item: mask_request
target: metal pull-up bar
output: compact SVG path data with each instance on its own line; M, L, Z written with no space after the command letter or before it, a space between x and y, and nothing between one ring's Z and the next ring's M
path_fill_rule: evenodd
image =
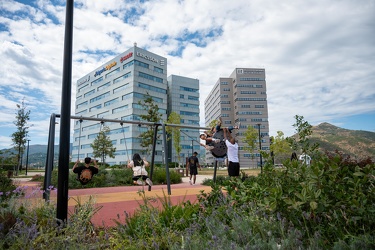
M166 132L165 128L168 126L176 128L202 129L207 130L210 128L177 124L170 124L158 123L142 121L143 122L135 121L128 121L116 119L109 119L88 117L76 116L70 116L70 119L80 120L81 125L83 120L105 122L119 123L121 125L125 123L129 124L154 126L154 138L153 142L151 164L150 175L152 178L153 172L155 155L157 134L159 126L162 126L163 135L162 142L163 140L164 151L168 153L167 147ZM45 171L44 188L45 193L42 197L48 202L50 195L49 188L51 181L51 177L53 168L54 146L55 129L56 119L62 117L58 114L51 114L48 144L47 151L47 155ZM64 211L67 213L68 196L68 190L69 170L68 163L66 165L60 165L60 155L59 158L58 188L58 192L62 192L63 195L57 195L57 207L61 207L57 214L57 218L63 220L67 219L67 215ZM164 158L165 158L165 163L168 195L171 195L171 193L168 157L165 152ZM64 174L60 174L62 168L64 170ZM60 209L62 207L66 206L66 209ZM60 148L61 146L61 137L60 139ZM149 186L149 191L151 191L151 187ZM69 156L67 160L69 161Z

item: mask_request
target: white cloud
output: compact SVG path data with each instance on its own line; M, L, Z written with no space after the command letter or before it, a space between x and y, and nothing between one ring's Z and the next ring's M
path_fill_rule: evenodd
M72 110L74 108L75 84L76 80L130 47L137 41L138 46L166 57L168 61L168 74L175 74L200 79L201 119L204 119L204 100L219 77L228 77L236 67L260 67L266 69L270 127L271 136L280 130L289 135L294 132L294 114L302 115L313 125L323 122L332 122L341 117L374 112L375 90L375 70L373 66L375 59L375 30L374 1L366 0L357 2L349 0L286 1L258 0L254 1L240 0L232 2L221 0L191 1L162 0L158 1L88 1L76 1L74 13ZM0 95L1 99L0 126L13 123L15 105L25 96L37 121L33 120L36 137L47 138L50 113L60 113L65 12L64 1L55 6L49 1L40 0L27 5L9 0L0 2L0 10L3 14L0 18L0 55L3 60L0 70Z

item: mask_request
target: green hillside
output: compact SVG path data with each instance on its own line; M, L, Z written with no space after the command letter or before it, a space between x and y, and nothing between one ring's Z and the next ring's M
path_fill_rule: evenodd
M333 152L337 150L338 151L356 158L362 159L365 158L370 157L375 161L375 134L374 132L355 130L350 130L337 127L328 123L322 123L312 128L313 132L310 138L312 142L316 142L320 145L319 149L322 151L328 151Z

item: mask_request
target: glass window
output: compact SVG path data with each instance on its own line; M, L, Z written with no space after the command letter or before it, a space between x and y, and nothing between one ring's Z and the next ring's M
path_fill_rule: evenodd
M114 114L122 111L128 109L128 105L124 105L124 106L119 107L112 110L112 114Z
M95 93L95 89L92 90L84 94L84 97L86 97L91 95Z
M154 76L141 72L139 72L139 77L146 78L146 79L161 83L163 83L163 79L158 77Z
M113 92L114 93L121 91L127 88L128 87L130 87L128 85L130 84L128 83L125 84L119 87L114 89Z
M143 67L149 69L149 64L139 61L135 60L135 65Z
M103 106L100 104L95 106L94 106L90 108L90 112L101 108Z
M108 78L112 76L120 71L120 68L119 67L114 70L107 74L106 75L105 77Z
M78 89L78 92L82 92L81 91L89 86L87 83L86 85L85 85Z
M146 84L142 83L138 83L138 87L149 90L157 92L166 94L167 92L167 90L165 89L160 88L156 87Z
M180 86L180 90L184 91L193 92L198 92L198 89L191 88Z
M92 86L97 84L103 80L103 77L101 77L91 82L91 86Z
M199 101L199 97L193 96L188 95L188 100L190 100Z
M104 93L91 99L90 98L90 103L92 103L102 99L105 98L110 95L110 92L105 92L107 93Z
M85 101L81 103L76 106L77 110L78 109L82 107L87 105L88 103L88 101Z
M161 68L155 67L154 65L154 71L159 73L163 73L163 69Z
M97 88L97 91L99 91L108 87L109 85L110 87L110 82L108 82L102 85Z
M127 78L131 76L131 72L129 72L119 77L114 80L114 84L118 82L122 81Z
M116 98L114 99L113 99L104 103L104 105L105 107L113 104L118 102L119 100L120 99Z

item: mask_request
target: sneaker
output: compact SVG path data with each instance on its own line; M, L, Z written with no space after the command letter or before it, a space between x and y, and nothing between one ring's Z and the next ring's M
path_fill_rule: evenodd
M220 141L220 139L211 139L215 142L213 143L219 143Z
M196 185L194 182L192 185Z
M137 182L138 185L143 185L143 181L140 179L138 179Z
M240 129L241 123L242 122L238 122L237 125L237 129Z
M189 181L190 185L192 185L192 181L190 179Z
M152 181L148 178L147 177L146 182L149 186L152 186L153 185Z
M206 149L210 151L216 147L213 146L206 146Z
M222 123L222 117L219 117L218 120L218 125L220 125L221 127Z

